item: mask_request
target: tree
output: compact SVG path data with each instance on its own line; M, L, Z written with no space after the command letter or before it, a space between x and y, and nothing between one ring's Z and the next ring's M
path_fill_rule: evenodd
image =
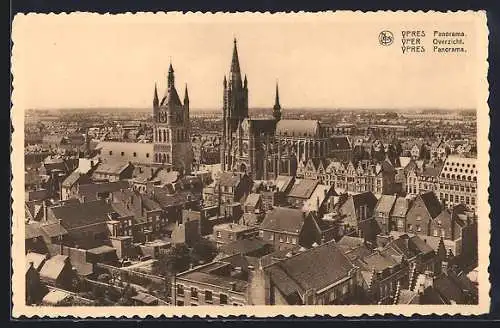
M217 254L217 248L214 242L205 239L201 239L196 243L194 244L190 252L190 257L191 263L196 264L205 263L209 262L213 260Z
M168 277L177 272L181 272L187 270L190 264L190 251L188 247L184 245L176 245L167 252L161 255L158 260L154 264L152 269L154 274Z
M133 302L132 297L136 295L137 295L137 293L134 288L129 285L131 284L127 284L122 290L121 295L118 301L118 305L126 306L127 305L133 305Z
M105 294L102 288L98 286L94 285L93 284L92 291L92 298L96 301L96 305L105 305Z

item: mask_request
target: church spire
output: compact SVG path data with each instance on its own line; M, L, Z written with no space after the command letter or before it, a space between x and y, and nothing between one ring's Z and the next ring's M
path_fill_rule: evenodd
M237 46L237 41L235 37L234 39L234 43L232 59L231 66L231 71L230 69L232 80L240 80L241 82L241 75L239 62Z
M174 71L171 60L170 62L168 74L168 82L167 86L168 88L169 89L174 86L174 82L175 80L174 75Z
M279 97L279 91L278 82L276 83L275 98L275 103L273 109L273 115L276 120L280 120L281 118L281 107Z
M189 104L189 100L188 89L187 82L185 85L184 103L185 106Z
M155 83L154 91L153 106L155 108L157 108L159 105L159 101L157 88L157 84Z

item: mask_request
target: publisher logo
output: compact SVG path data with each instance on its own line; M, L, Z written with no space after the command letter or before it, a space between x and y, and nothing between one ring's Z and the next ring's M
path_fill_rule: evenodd
M394 36L392 32L388 31L381 31L379 35L379 43L383 46L390 46L394 41Z

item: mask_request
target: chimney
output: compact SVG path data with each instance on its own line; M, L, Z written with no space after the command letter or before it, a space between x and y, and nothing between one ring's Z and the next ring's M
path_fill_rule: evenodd
M236 291L236 282L230 282L231 287L231 291Z
M47 219L48 209L46 203L46 202L44 199L42 202L43 218L43 219L46 223Z

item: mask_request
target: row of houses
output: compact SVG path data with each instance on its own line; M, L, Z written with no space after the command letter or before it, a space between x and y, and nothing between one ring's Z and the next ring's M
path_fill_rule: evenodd
M477 293L477 288L467 279L448 268L448 258L442 258L419 237L404 235L387 242L374 249L368 248L362 238L344 237L337 243L333 240L307 249L299 246L283 251L276 251L264 241L254 240L245 240L235 241L225 246L225 255L212 262L198 266L176 275L175 283L172 288L173 300L177 306L221 305L237 306L250 305L317 305L346 304L435 304L468 303ZM451 284L455 289L443 288L445 284Z

